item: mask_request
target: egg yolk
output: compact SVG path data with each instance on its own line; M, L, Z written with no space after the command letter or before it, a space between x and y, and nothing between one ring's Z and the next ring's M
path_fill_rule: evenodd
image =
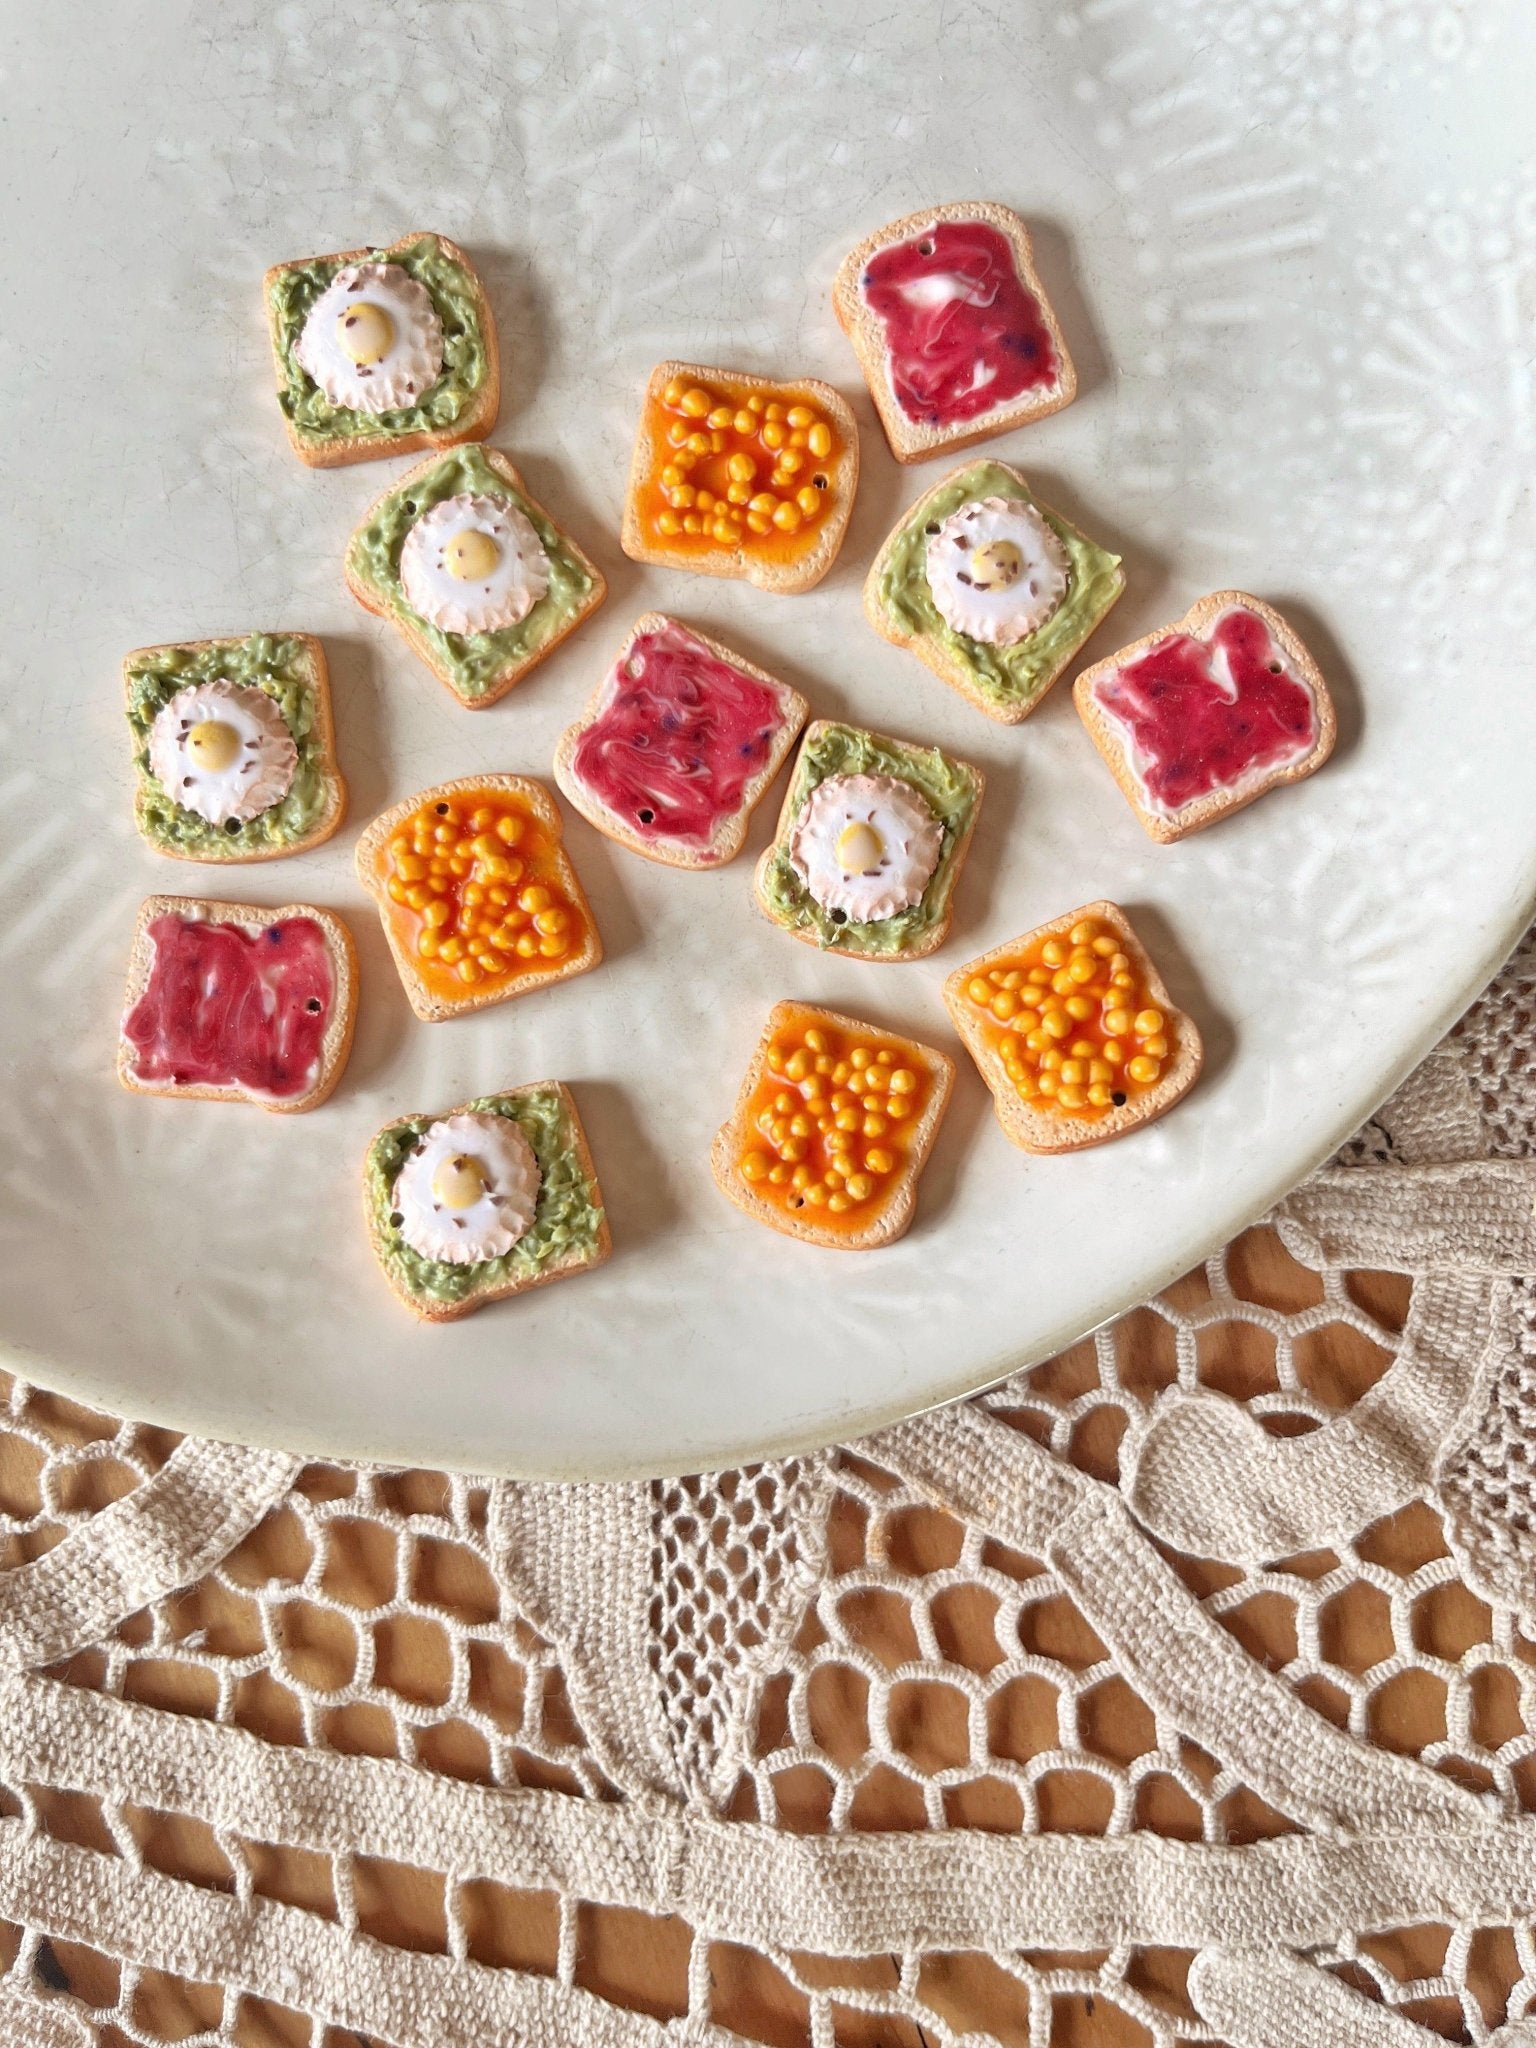
M231 766L239 755L242 743L240 734L233 725L220 720L204 720L193 725L187 736L187 746L197 765L211 772L222 772Z
M1023 567L1023 557L1017 545L1009 540L1001 539L985 544L974 551L969 566L971 581L978 589L1001 589L1009 587L1018 579Z
M863 873L878 866L884 851L883 842L878 832L868 823L860 821L848 824L840 834L837 842L836 855L840 869L845 876Z
M359 302L348 306L338 315L336 330L339 345L348 358L358 367L370 367L381 361L394 346L395 328L393 318L383 307L367 302Z
M488 578L495 570L501 559L501 550L490 535L477 528L468 528L454 535L445 545L442 557L443 568L458 581L477 582Z
M486 1193L489 1183L480 1161L465 1155L457 1155L440 1163L433 1177L432 1190L437 1201L450 1210L459 1211L473 1207Z

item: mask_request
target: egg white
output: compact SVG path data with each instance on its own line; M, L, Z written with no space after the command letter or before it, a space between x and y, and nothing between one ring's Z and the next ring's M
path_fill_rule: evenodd
M1035 507L1021 501L992 497L969 501L949 516L927 542L926 571L935 606L952 629L972 639L992 645L1014 645L1040 629L1059 607L1067 592L1069 565L1063 542ZM973 573L978 550L996 542L1012 543L1021 557L1021 568L1014 580L985 587Z
M549 560L530 521L510 499L486 494L463 493L435 504L411 526L402 545L399 572L406 601L419 615L442 630L462 634L493 631L518 624L549 589ZM455 537L472 529L489 535L498 550L498 561L488 577L468 582L453 575L444 564L444 550Z
M424 287L400 267L389 263L344 266L311 306L293 353L333 406L375 415L412 406L437 380L444 364L442 327L434 302ZM359 365L345 352L337 325L350 306L360 303L374 304L389 316L394 331L390 349L376 364Z
M815 901L824 909L854 922L876 922L897 914L920 900L937 866L943 838L943 825L918 791L906 781L884 775L854 774L826 778L811 792L792 827L787 848L789 862ZM838 849L848 826L866 824L880 840L880 856L870 868L850 873L843 865Z
M477 1264L509 1252L533 1224L542 1176L528 1137L511 1118L493 1113L459 1113L430 1125L397 1177L392 1197L402 1239L423 1257L452 1264ZM433 1186L440 1166L462 1156L476 1161L488 1181L485 1191L471 1206L455 1210L440 1202Z
M152 723L148 745L149 768L156 781L178 805L211 823L247 822L282 800L292 784L298 761L297 746L275 700L264 691L220 679L182 689L163 706ZM203 721L230 725L241 740L238 754L227 768L212 771L189 746L189 733Z

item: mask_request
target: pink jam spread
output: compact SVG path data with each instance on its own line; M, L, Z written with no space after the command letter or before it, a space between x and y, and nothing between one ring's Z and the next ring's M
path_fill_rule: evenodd
M1157 643L1135 660L1105 675L1095 686L1096 701L1129 732L1134 769L1152 807L1170 813L1217 789L1228 789L1248 778L1306 755L1317 739L1317 710L1311 691L1286 671L1263 620L1249 611L1234 608L1219 617L1206 641L1179 633Z
M1060 365L1037 299L1019 281L1012 244L998 229L981 222L940 221L912 239L880 249L866 267L861 281L864 300L883 324L893 391L902 411L917 424L944 427L968 421L1057 378Z
M576 776L610 812L643 839L676 841L704 852L720 824L739 809L746 784L766 765L785 718L777 694L766 685L718 657L693 634L673 623L638 636L610 675L600 713L578 740L571 765Z
M236 1087L279 1099L303 1095L314 1085L335 989L324 934L313 918L290 918L256 930L169 914L154 918L147 929L154 948L149 983L124 1022L123 1033L135 1049L135 1071L139 1079L168 1081L180 1086Z

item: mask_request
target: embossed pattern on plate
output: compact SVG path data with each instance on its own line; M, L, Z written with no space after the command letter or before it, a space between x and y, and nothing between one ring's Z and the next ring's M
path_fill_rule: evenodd
M168 9L107 40L82 0L61 0L12 38L0 90L14 175L0 204L12 288L0 324L7 681L0 707L0 1057L9 1115L0 1184L0 1351L29 1376L147 1418L297 1448L551 1477L688 1470L837 1438L978 1386L1146 1295L1275 1199L1380 1100L1499 962L1536 892L1536 694L1531 690L1536 183L1527 148L1536 59L1517 0L1073 1L1053 10L838 9L792 0L751 23L597 0L577 17L419 4L221 16L217 34ZM941 470L897 470L826 301L831 274L853 240L933 198L996 196L1022 209L1081 374L1074 407L994 444L1057 509L1126 555L1129 590L1085 662L1180 612L1205 588L1245 586L1288 611L1337 689L1341 746L1323 774L1174 849L1147 842L1080 730L1064 685L1023 729L996 728L860 619L863 569L896 516ZM880 973L796 947L751 912L750 864L772 831L774 791L733 867L700 877L643 864L568 818L610 957L596 975L444 1026L414 1022L349 863L355 825L430 781L486 770L538 773L634 616L666 608L796 683L819 714L935 741L986 769L989 795L946 949L929 964ZM135 839L117 665L135 644L291 626L325 637L353 820L329 846L285 864L218 873L219 891L341 910L362 948L362 1010L350 1071L329 1106L304 1118L127 1097L113 1079L113 1042L133 911L146 893L205 885ZM1026 1160L1006 1144L965 1067L907 1239L863 1260L810 1249L752 1226L714 1191L707 1146L771 1002L795 995L950 1045L938 988L949 967L1070 905L1106 894L1126 905L1207 1038L1208 1075L1179 1113L1122 1144L1069 1160ZM496 708L471 717L340 586L344 538L392 466L307 473L288 451L271 392L258 282L271 261L422 226L452 235L481 263L503 332L503 447L611 578L610 606ZM360 1156L381 1121L553 1073L575 1087L611 1207L616 1255L603 1271L443 1329L413 1328L375 1272L360 1219ZM848 542L826 583L796 600L627 564L615 544L636 407L651 363L672 356L831 379L856 404L865 466Z

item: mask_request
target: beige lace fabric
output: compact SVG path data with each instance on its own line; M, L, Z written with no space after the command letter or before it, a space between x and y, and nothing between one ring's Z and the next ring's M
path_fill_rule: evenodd
M1270 1219L1293 1263L1292 1299L1248 1299L1240 1245L1159 1301L983 1397L848 1448L747 1471L638 1486L536 1486L315 1464L120 1424L16 1383L2 1424L0 1486L9 1569L0 1578L0 2040L21 2043L392 2043L397 2048L773 2043L1232 2043L1234 2048L1404 2048L1432 2037L1536 2043L1536 1578L1536 946L1529 940L1486 998L1353 1143ZM628 1998L591 1960L616 1915L642 1927L675 1988ZM1412 1280L1405 1320L1384 1311L1383 1273Z

